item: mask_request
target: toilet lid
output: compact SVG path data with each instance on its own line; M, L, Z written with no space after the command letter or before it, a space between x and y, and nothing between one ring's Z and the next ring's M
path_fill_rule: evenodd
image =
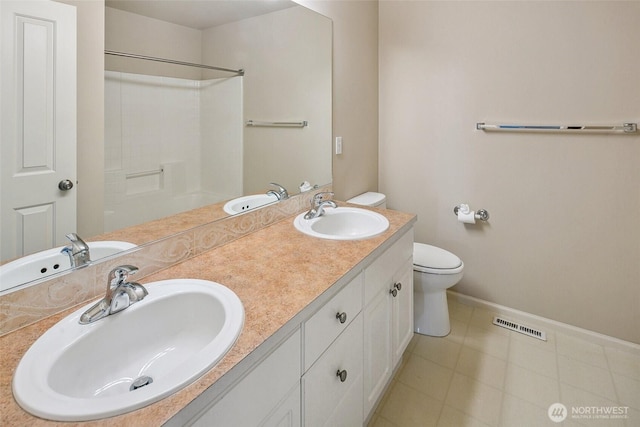
M459 267L462 265L462 261L456 255L441 248L421 243L414 243L413 262L414 265L421 267L436 269L454 269Z
M350 203L367 206L374 207L379 205L386 201L386 197L384 194L375 192L365 192L346 201Z

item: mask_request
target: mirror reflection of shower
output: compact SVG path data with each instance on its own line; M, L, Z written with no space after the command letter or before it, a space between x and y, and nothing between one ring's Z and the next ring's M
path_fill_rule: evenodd
M242 195L242 76L203 80L185 79L105 71L105 232L111 231L237 197Z
M323 185L331 181L331 21L292 2L280 2L283 9L209 27L210 19L196 27L171 21L174 16L143 16L141 8L154 5L150 10L167 12L176 2L108 2L105 17L106 29L105 48L110 51L235 70L244 69L246 74L215 71L202 68L105 54L105 231L109 232L150 220L247 195L264 194L270 182L278 182L290 189L297 189L303 180ZM260 128L244 126L248 121L287 122L306 120L310 125L303 128ZM214 8L214 4L200 2L197 6Z

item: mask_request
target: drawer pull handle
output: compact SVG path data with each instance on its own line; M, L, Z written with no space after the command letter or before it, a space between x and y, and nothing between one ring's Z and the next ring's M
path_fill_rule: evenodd
M400 282L398 282L394 284L394 287L399 291L400 291L402 287L402 283Z
M347 371L345 370L338 370L336 376L339 377L339 378L341 382L345 382L347 378Z
M347 315L346 312L341 312L343 313L338 312L336 315L336 317L342 325L343 324L345 323L347 319Z
M398 291L395 287L393 288L388 292L394 297L396 297L398 292Z

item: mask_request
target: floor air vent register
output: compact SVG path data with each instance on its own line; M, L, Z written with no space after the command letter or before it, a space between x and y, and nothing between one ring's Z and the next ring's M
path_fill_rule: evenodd
M494 317L492 324L514 331L515 331L534 338L545 341L547 340L545 332L536 329L528 326L517 323L513 321L504 319L500 317Z

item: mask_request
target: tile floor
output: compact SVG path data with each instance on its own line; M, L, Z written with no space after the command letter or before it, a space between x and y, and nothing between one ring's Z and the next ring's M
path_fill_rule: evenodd
M605 346L525 321L547 332L547 342L492 325L494 313L450 300L449 304L452 332L445 339L415 335L404 356L403 364L398 370L369 423L369 427L403 427L422 426L472 427L488 426L505 427L576 426L640 427L640 353ZM561 422L553 422L547 412L553 403L562 403L567 409L567 418ZM602 415L606 411L618 411L618 417ZM503 316L516 321L520 320L512 316ZM589 419L587 412L593 413Z

